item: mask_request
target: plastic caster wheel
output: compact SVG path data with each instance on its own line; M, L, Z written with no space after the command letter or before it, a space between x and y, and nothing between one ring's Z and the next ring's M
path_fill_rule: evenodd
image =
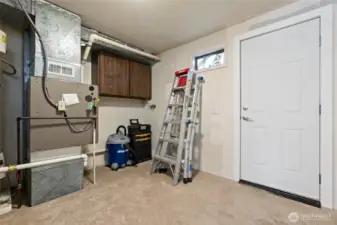
M119 167L120 166L116 163L114 163L111 165L111 169L115 171L117 171Z
M127 162L127 166L132 166L133 164L132 160L128 160Z
M188 182L191 183L192 182L192 178L188 178Z
M183 178L183 183L186 184L189 182L189 178Z

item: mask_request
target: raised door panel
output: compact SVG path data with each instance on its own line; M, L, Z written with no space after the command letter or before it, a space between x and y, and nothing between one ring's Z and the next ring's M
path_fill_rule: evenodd
M139 63L138 62L130 61L129 69L130 75L130 97L145 99L151 99L151 68L150 66Z
M101 95L125 97L129 96L129 71L128 60L119 57L101 54L99 56L99 79L100 93Z

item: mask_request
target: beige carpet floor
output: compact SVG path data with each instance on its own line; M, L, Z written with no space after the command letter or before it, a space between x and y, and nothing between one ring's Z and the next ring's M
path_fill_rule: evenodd
M337 224L337 213L327 210L319 209L270 194L264 191L205 173L198 173L193 182L187 185L181 184L175 187L171 186L171 181L168 176L161 174L149 175L149 163L145 163L136 168L127 168L114 173L107 168L99 168L97 176L97 184L93 185L86 182L85 189L81 191L34 207L24 207L19 210L15 210L8 214L0 216L0 225L46 225L50 224L57 225L84 225L88 224L121 225L228 225L265 225L306 224L314 225L325 224L333 225ZM300 218L297 223L290 222L288 216L291 212Z

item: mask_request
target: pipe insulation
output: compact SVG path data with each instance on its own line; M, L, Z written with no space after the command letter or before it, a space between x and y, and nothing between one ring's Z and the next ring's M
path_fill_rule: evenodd
M0 167L0 173L5 173L5 172L22 170L26 169L39 167L54 164L69 161L79 159L83 159L84 161L84 166L87 166L88 160L88 156L85 154L80 154L82 155L71 156L59 158L52 159L34 162L24 164L5 166L7 167Z
M160 58L156 56L146 52L133 48L123 44L119 43L115 41L101 36L96 34L91 34L89 38L89 40L85 49L85 51L82 58L85 62L86 61L89 55L91 49L94 42L99 41L100 41L113 46L136 54L140 56L148 58L155 61L160 61Z

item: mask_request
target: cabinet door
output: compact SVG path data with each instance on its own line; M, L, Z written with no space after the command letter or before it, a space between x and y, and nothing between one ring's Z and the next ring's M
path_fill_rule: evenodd
M129 66L128 60L119 57L101 54L99 56L99 79L100 95L114 96L118 96L125 97L129 96Z
M130 97L145 99L151 99L151 68L150 66L139 63L138 62L130 61L129 65L130 85Z

